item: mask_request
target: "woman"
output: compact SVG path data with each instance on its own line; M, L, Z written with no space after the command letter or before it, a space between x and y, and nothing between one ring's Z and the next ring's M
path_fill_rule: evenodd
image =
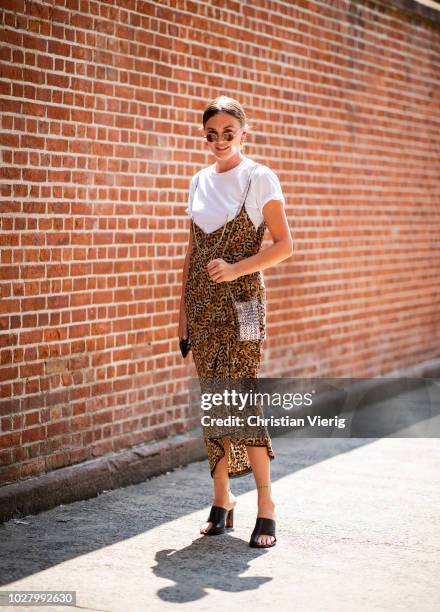
M233 98L221 96L208 104L203 114L203 129L209 150L215 158L215 164L201 170L192 177L187 212L191 219L188 248L184 264L179 324L179 340L189 338L198 378L256 378L260 367L262 344L266 336L265 288L262 271L289 257L293 251L293 244L284 209L284 198L277 176L266 166L256 163L241 152L248 127L243 107ZM205 535L217 535L233 525L233 510L237 502L229 487L229 478L253 472L258 493L258 510L256 523L249 546L266 548L275 545L275 505L271 494L270 461L275 457L266 427L254 432L231 431L226 435L205 429L204 435L214 487L213 504L207 522L199 531ZM272 235L273 245L259 253L266 226Z

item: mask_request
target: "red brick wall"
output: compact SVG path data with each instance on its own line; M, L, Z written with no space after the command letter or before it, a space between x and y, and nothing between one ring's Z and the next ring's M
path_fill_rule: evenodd
M255 131L248 136L246 154L270 166L280 176L296 248L292 257L264 273L268 292L268 333L261 376L301 375L374 376L439 356L439 215L440 25L435 10L421 9L413 2L392 2L394 8L373 2L235 2L227 3L85 2L1 1L1 246L0 483L11 482L189 429L195 425L186 412L185 382L196 370L181 359L176 335L183 259L189 224L184 212L190 175L212 161L197 131L205 102L221 93L238 97L249 113Z

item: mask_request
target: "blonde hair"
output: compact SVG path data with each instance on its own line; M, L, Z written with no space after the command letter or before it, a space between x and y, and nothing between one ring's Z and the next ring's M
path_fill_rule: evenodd
M247 132L249 129L246 114L241 104L237 100L227 96L221 95L208 103L203 112L202 122L204 130L207 121L213 116L220 112L225 112L236 118L239 122L241 128L246 128ZM240 146L242 150L245 145L245 137L240 143Z

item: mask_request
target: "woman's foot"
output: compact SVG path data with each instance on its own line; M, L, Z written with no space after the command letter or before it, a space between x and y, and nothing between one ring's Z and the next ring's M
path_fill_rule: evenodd
M237 500L235 496L230 492L224 496L218 497L214 497L212 504L214 506L219 506L227 509L228 511L235 507ZM212 526L212 522L208 521L208 522L204 523L200 529L200 534L206 534L207 530L208 532Z
M258 511L257 518L262 517L271 519L275 520L275 506L274 502L270 499L266 499L258 502ZM257 538L257 543L262 546L271 546L275 540L274 536L266 535L262 534Z

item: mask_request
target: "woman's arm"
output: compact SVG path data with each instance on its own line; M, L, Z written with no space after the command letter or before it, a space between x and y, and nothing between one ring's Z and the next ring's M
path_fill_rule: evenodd
M252 256L243 259L237 262L230 264L221 259L214 259L208 263L207 268L211 278L217 282L228 281L233 280L241 276L265 269L273 266L292 255L294 248L293 241L289 227L282 200L271 200L264 205L263 212L264 219L272 237L274 243L269 247Z
M182 282L181 295L179 311L179 339L188 337L187 323L185 309L185 301L184 297L188 274L189 262L193 246L192 237L191 227L190 226L187 251L186 254L183 267Z
M188 274L189 262L193 246L192 237L191 226L189 230L188 240L188 244L183 268L182 287L182 298L183 298L187 280Z

